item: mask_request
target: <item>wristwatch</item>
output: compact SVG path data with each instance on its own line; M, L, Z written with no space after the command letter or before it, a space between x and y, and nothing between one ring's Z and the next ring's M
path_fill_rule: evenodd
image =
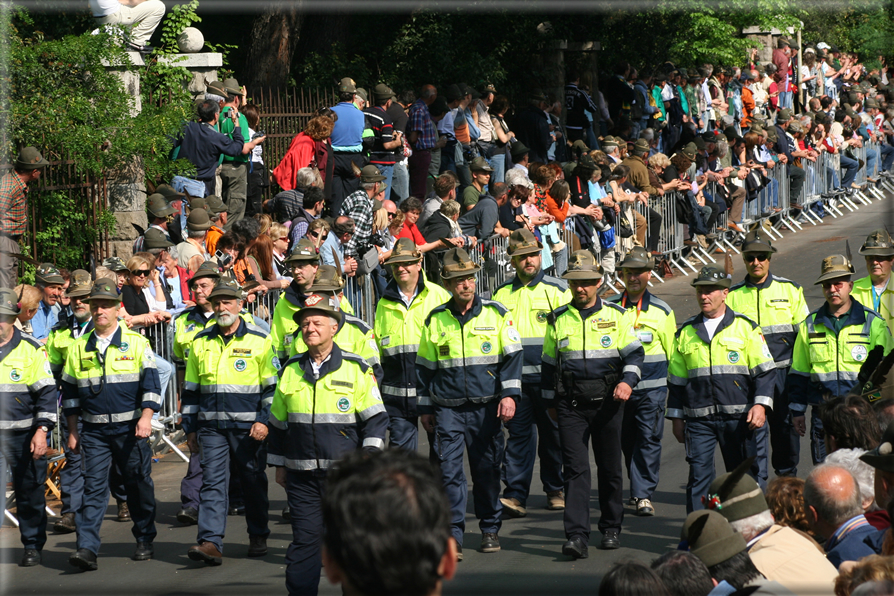
M49 428L45 425L40 425L39 427L38 425L38 430L41 430L45 432L45 433L49 431Z

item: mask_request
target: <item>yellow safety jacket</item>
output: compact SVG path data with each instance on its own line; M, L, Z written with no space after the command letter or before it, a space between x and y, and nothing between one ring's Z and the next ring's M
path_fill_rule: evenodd
M381 392L389 416L416 417L418 413L417 402L417 381L415 364L425 320L433 309L451 299L451 294L435 283L426 282L422 273L419 278L416 293L408 307L396 282L391 280L377 303L374 324L374 333L381 358L383 373Z
M551 311L569 303L572 295L565 281L546 275L541 270L528 284L523 285L517 276L500 286L493 295L493 299L507 307L512 314L514 324L521 337L524 355L522 378L523 383L540 384L541 378L541 366L544 339L547 328L547 317Z
M857 384L859 370L871 351L879 345L886 355L894 345L890 331L880 315L856 301L852 301L852 307L841 323L840 331L835 332L835 324L829 312L827 303L810 313L800 328L794 347L792 366L786 381L791 411L797 415L803 415L808 404L819 404L823 402L827 393L833 396L843 396Z
M86 428L101 428L104 434L118 434L132 430L145 408L158 412L161 406L160 383L154 355L147 339L142 335L127 328L120 321L104 353L98 350L96 333L95 329L77 339L68 349L68 354L62 376L63 411L65 416L79 415Z
M639 392L666 387L669 354L673 351L676 328L675 314L669 305L646 290L638 302L631 302L626 292L610 301L625 309L627 316L627 323L633 330L634 334L644 348L644 363L641 370L641 379L634 390Z
M416 362L418 406L421 413L432 414L435 406L454 407L469 403L485 403L506 397L513 397L516 401L521 393L521 375L523 355L520 335L514 325L509 311L499 302L484 300L476 295L469 311L464 315L458 314L453 300L432 310L425 322Z
M748 317L758 324L778 368L788 368L791 364L792 352L800 324L809 312L801 286L790 280L768 273L767 279L762 284L755 284L748 278L732 286L726 300L726 306Z
M281 296L275 307L271 322L271 337L277 357L283 362L290 355L290 345L294 338L294 333L298 326L294 319L295 313L304 306L306 296L297 289L293 282ZM354 312L347 299L339 298L339 308L345 313L353 316Z
M373 369L377 382L381 383L383 376L382 368L379 357L379 353L372 328L360 319L347 314L343 312L334 340L342 350L356 354L362 357ZM307 347L303 340L300 329L296 328L292 333L292 340L290 344L289 353L290 358L307 351Z
M318 374L314 372L309 352L304 352L288 360L279 372L279 381L273 399L269 423L268 464L298 471L326 470L336 461L349 452L359 449L383 449L388 419L372 370L360 356L342 350L336 343L328 357L321 365Z
M565 399L582 405L612 398L614 387L621 382L625 382L632 388L637 388L644 362L644 349L634 334L625 310L619 306L597 298L595 305L582 311L570 304L556 309L551 315L555 323L548 326L543 348L542 383L542 396L544 400Z
M198 305L185 310L174 320L173 359L181 368L185 366L189 353L190 346L196 335L215 321L214 312L205 313L200 310ZM244 310L239 315L247 324L255 324L254 316Z
M868 276L855 281L851 294L851 298L856 300L866 307L880 314L888 326L892 333L894 333L894 283L889 279L887 284L881 295L876 294L871 282L871 278Z
M60 381L69 348L77 339L74 335L74 328L71 326L77 324L73 317L69 320L61 321L51 332L45 345L46 350L51 370L58 383L59 379ZM82 326L78 325L78 337L84 335L93 329L92 318Z
M58 419L56 401L55 385L47 358L47 354L40 342L31 336L15 328L12 337L8 343L0 348L0 400L0 431L27 431L43 424L52 430Z
M745 415L753 405L760 404L772 409L776 375L776 366L758 325L747 317L727 307L713 336L709 338L702 313L685 321L676 334L675 347L669 362L668 381L669 393L666 414L667 418L739 417Z
M186 433L194 432L200 427L223 429L250 429L254 423L267 424L277 378L271 339L262 329L241 319L236 331L226 342L217 324L209 325L194 338L187 362L184 389L181 400L182 426Z

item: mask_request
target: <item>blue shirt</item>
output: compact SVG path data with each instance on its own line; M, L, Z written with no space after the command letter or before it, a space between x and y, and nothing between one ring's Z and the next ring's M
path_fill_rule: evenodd
M331 145L334 151L351 152L360 152L362 148L362 136L365 125L364 114L351 102L342 102L331 108L338 116L330 138Z
M38 306L37 312L31 321L32 331L34 337L39 340L45 341L53 327L58 323L58 316L53 307L47 305L41 300Z
M334 249L338 258L340 267L344 268L344 245L339 241L337 236L334 232L330 232L326 239L320 248L320 254L323 264L334 266L336 265L332 251Z
M869 524L862 514L849 520L840 526L824 545L827 555L827 559L837 568L845 561L855 561L872 554L878 554L872 541L866 541L870 537L874 537L879 531Z

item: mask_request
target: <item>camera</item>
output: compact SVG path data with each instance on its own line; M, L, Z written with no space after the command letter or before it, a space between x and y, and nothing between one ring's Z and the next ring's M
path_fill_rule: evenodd
M225 268L229 266L233 261L233 257L229 254L225 253L218 249L215 254L215 258L221 268Z

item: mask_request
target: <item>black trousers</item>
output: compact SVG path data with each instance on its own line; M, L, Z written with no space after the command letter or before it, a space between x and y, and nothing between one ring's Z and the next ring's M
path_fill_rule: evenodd
M332 183L332 195L326 206L326 214L333 217L338 217L342 204L346 197L360 188L360 179L356 176L352 167L352 163L361 169L368 163L368 159L363 153L340 153L334 152L332 156L334 164Z
M299 472L289 470L287 474L286 491L291 514L292 540L286 554L286 586L290 596L316 596L318 592L322 566L321 550L323 529L322 501L325 495L326 477L324 472Z
M579 537L589 544L590 526L590 513L591 473L589 461L589 445L592 437L594 455L597 468L597 481L600 515L598 525L599 531L614 530L620 531L623 519L623 473L621 439L621 432L623 416L623 403L607 398L599 406L577 407L565 400L558 400L556 405L563 458L565 481L566 505L564 512L564 526L567 539Z

